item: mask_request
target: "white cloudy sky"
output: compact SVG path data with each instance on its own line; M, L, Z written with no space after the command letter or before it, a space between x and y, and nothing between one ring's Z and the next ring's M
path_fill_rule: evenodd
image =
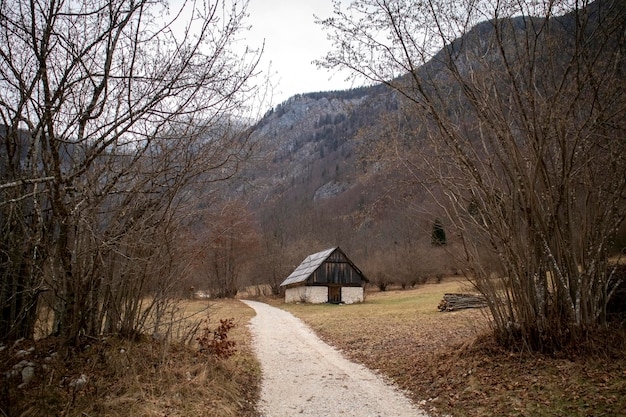
M266 70L271 62L272 81L277 85L274 90L272 104L275 105L298 93L346 89L353 85L345 80L346 74L334 73L324 69L318 69L311 61L321 58L328 52L330 45L322 28L314 23L314 15L323 18L332 16L332 0L249 0L248 11L250 16L248 21L252 28L247 32L248 42L251 46L260 46L265 39L265 50L261 68Z

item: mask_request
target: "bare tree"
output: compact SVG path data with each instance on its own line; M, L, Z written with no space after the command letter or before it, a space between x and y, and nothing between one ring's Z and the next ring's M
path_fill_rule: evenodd
M293 255L288 252L288 246L289 239L293 237L289 235L290 229L285 221L287 217L287 211L284 204L277 204L274 210L263 210L261 222L262 227L261 238L261 248L259 257L256 263L256 270L259 277L259 283L269 285L271 291L273 295L280 295L280 285L284 280L295 268L294 265L300 260L292 259Z
M238 200L231 200L222 203L219 211L208 214L201 226L202 230L196 233L196 240L195 263L205 281L204 287L209 289L211 296L219 298L229 298L235 296L243 283L243 279L250 263L255 258L259 248L259 234L253 221L252 215L245 203Z
M249 50L238 56L232 47L244 25L247 2L191 2L179 10L170 10L166 3L139 0L80 2L56 0L48 2L1 1L0 6L0 41L4 46L0 52L0 116L2 147L0 154L0 225L3 237L0 252L0 271L2 275L0 332L5 338L30 337L40 293L46 291L56 315L55 331L71 344L81 333L98 334L104 329L118 331L123 327L135 328L140 309L137 301L148 287L148 276L172 274L177 225L186 220L183 210L198 208L191 200L193 190L206 190L207 184L232 176L249 150L246 135L233 125L231 115L241 114L256 89L253 85L260 52Z
M626 214L626 156L623 137L625 104L624 54L626 14L622 1L573 2L471 2L391 0L356 0L345 9L335 1L335 17L319 22L328 29L336 47L321 64L331 67L346 67L370 80L385 83L396 91L405 113L417 120L410 124L412 143L402 137L390 143L393 153L447 212L447 219L463 239L468 267L476 287L487 295L497 336L505 345L521 341L536 349L551 350L606 322L605 307L616 284L607 262L610 244ZM492 272L499 270L483 262L486 251L496 254L503 272L494 280Z

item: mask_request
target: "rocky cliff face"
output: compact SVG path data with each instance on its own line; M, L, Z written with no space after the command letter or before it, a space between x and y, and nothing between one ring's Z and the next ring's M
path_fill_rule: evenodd
M296 95L268 112L255 128L252 140L257 144L260 156L252 168L254 174L253 187L264 201L270 195L280 195L289 191L299 199L311 202L330 199L350 189L356 184L355 166L356 162L353 139L360 128L374 121L383 108L380 104L389 101L390 93L379 86L339 92L327 92Z

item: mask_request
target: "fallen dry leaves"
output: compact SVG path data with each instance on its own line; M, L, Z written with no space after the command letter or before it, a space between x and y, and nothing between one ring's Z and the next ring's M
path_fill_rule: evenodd
M384 293L370 293L365 303L359 305L339 306L281 305L310 324L322 338L339 348L348 356L389 377L425 408L435 415L451 414L456 417L473 416L626 416L626 346L610 349L599 349L600 354L583 354L578 351L567 352L554 357L526 352L513 352L500 348L490 339L487 319L483 310L465 310L448 313L437 312L436 308L442 294L463 286L459 282L448 281L441 284L428 284L419 289Z

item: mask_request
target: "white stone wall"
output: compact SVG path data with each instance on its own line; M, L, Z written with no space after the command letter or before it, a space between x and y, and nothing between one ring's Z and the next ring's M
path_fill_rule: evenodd
M285 289L285 302L288 303L295 303L300 302L304 300L305 288L307 287L300 286L299 287L289 288Z
M364 292L363 287L343 287L341 290L342 300L345 304L349 304L356 303L364 301Z
M328 288L324 286L300 286L292 288L287 288L285 291L285 303L291 303L306 302L315 304L328 302Z
M328 288L323 286L311 286L309 287L305 287L307 292L307 302L315 304L322 303L328 303Z
M316 304L328 302L328 288L324 286L300 286L292 288L287 288L285 291L285 303L296 303L303 302ZM342 301L346 304L350 304L364 301L364 291L363 287L344 287L341 289Z

